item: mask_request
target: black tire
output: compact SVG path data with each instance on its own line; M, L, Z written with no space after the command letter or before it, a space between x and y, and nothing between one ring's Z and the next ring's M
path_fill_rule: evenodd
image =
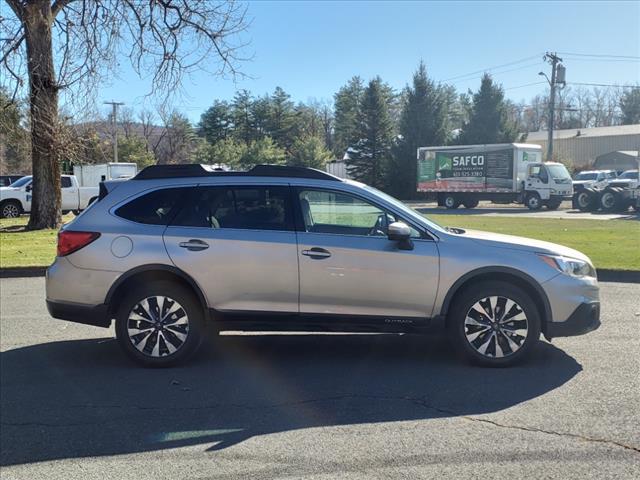
M576 204L579 210L585 212L590 212L596 210L598 206L599 197L598 193L594 190L590 189L583 189L576 194Z
M475 284L466 288L455 297L447 319L447 328L450 339L456 351L469 361L475 364L488 367L507 367L522 361L529 356L539 339L541 328L541 318L535 303L525 291L518 287L506 282L495 281ZM488 308L492 311L494 306L497 313L496 322L491 323L489 312L480 313L475 307L485 310L480 304L486 305L489 300ZM499 320L506 315L498 310L510 307L506 313L511 316ZM477 325L473 325L474 317L478 318ZM507 300L515 303L511 306ZM486 352L481 353L483 346ZM496 298L495 303L491 298Z
M562 202L561 200L550 200L546 202L546 206L548 210L555 210L559 208Z
M446 194L443 198L443 205L448 209L457 209L460 205L461 203L459 199L454 195L450 194Z
M623 199L622 198L619 192L613 189L607 189L600 195L600 207L603 211L608 212L613 212L619 210Z
M534 192L532 193L528 193L525 198L525 205L531 210L539 210L542 206L542 202L538 193Z
M20 202L15 200L7 200L0 205L0 218L18 218L23 212L22 206Z
M472 209L478 206L479 202L477 199L467 199L462 202L463 206L468 209Z
M116 317L116 336L121 347L131 359L142 365L149 367L168 367L182 363L195 353L201 344L205 331L202 306L193 293L181 285L168 281L155 281L138 287L120 303ZM157 319L162 310L167 314L172 313L176 318L169 316L164 323L157 323L143 318ZM141 330L137 335L131 330ZM142 334L151 329L146 336ZM174 303L165 304L167 300ZM137 317L130 320L131 315Z

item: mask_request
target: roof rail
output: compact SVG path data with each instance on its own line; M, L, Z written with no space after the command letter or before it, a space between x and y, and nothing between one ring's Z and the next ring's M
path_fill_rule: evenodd
M146 167L133 178L139 180L159 179L166 178L199 177L220 176L243 176L276 177L303 178L337 181L343 181L340 178L323 171L311 168L294 166L272 165L257 165L247 171L222 171L209 165L199 164L175 164L171 165L154 165Z

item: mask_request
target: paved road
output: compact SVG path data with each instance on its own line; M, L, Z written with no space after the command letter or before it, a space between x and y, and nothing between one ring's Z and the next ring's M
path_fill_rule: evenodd
M462 207L454 210L450 210L443 207L438 207L435 202L429 203L407 201L406 203L423 214L427 215L431 214L474 215L505 217L526 218L554 218L569 219L592 220L633 220L640 221L640 214L630 209L626 212L620 213L588 212L583 212L571 209L571 202L564 202L558 210L547 210L546 208L536 211L532 211L525 207L514 204L500 205L482 201L477 208L469 209Z
M220 351L205 350L187 367L168 370L137 369L120 354L111 331L51 320L43 308L43 279L1 279L1 354L1 479L24 479L301 478L561 478L640 478L640 308L638 284L603 284L603 327L590 335L540 344L529 364L511 369L479 369L460 364L440 338L374 335L270 335L225 337Z

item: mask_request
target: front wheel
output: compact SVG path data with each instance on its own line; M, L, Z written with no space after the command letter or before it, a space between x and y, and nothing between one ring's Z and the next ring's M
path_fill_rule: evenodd
M458 295L447 319L448 333L456 350L471 362L482 366L495 367L506 367L521 361L528 356L539 339L541 328L540 316L534 302L526 292L512 284L501 282L487 282L482 284L473 285Z
M535 193L530 193L526 195L525 202L526 206L531 210L538 210L541 208L542 204L541 198L540 198L539 194Z
M116 335L120 345L130 358L145 366L156 367L165 367L179 364L195 353L202 341L204 329L203 310L196 297L183 286L168 281L158 281L142 285L133 292L121 303L116 318Z

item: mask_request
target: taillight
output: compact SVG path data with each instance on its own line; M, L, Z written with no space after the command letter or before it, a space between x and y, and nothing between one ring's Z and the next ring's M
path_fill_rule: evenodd
M66 256L86 246L95 240L100 236L100 233L94 232L68 231L65 230L58 232L57 256Z

